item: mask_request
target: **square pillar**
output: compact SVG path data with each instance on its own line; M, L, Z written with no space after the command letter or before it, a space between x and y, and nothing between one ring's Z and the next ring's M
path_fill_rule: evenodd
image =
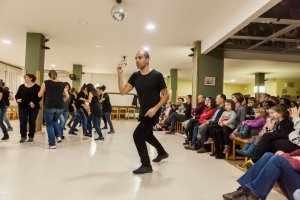
M80 89L83 83L82 82L82 67L83 69L82 65L78 64L73 64L73 74L77 75L76 76L76 80L72 80L72 85L79 93L79 87Z
M257 93L256 91L255 96L257 99L261 96L259 95L265 93L265 73L258 73L256 74L255 75L255 86L257 89Z
M171 69L170 72L170 85L172 92L172 102L175 103L176 99L177 85L178 73L178 69Z

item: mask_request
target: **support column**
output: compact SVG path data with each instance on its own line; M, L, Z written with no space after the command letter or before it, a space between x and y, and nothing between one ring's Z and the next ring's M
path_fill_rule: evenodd
M196 80L197 78L198 82L196 86L197 96L201 94L202 94L208 97L216 98L217 95L223 93L224 67L224 53L223 49L215 49L211 51L207 54L201 54L201 43L199 40L197 43L197 56L197 72L194 71L192 72L197 74ZM214 82L210 85L205 85L205 77L210 77L214 78L215 82ZM195 86L194 85L196 81L193 80L193 87Z
M45 49L42 48L42 46L45 46L45 36L40 33L27 33L26 44L25 65L25 69L26 73L31 74L37 75L37 79L36 84L40 85L43 83L44 79L44 65L45 53ZM42 117L42 110L40 110L37 120L37 126L36 131L41 131L42 129L41 123ZM41 100L40 105L42 105L42 101Z
M259 95L265 93L265 73L258 73L256 74L255 75L255 87L257 88L257 92L255 94L256 99L257 99L261 96Z
M83 83L82 82L82 65L77 64L73 64L73 74L77 75L76 76L76 80L72 80L72 86L79 92L81 87Z
M171 69L170 72L170 84L172 92L172 101L174 104L176 100L177 86L178 70L178 69Z

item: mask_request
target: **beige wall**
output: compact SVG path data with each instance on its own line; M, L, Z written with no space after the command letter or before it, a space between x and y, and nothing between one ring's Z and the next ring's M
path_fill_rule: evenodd
M284 95L288 95L292 96L289 98L292 100L296 100L296 96L300 95L300 79L277 79L276 82L276 93L280 96ZM293 82L294 84L295 85L291 88L286 88L285 85L286 82ZM282 90L285 89L287 90L287 93L282 93Z

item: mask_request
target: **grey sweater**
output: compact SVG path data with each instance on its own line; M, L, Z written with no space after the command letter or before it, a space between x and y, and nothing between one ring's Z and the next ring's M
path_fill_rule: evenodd
M225 122L226 125L232 129L236 128L235 127L234 124L236 120L236 116L237 116L235 112L233 110L232 112L224 111L221 116L219 120L219 122ZM226 121L222 121L223 116L227 116L228 120Z
M247 112L246 108L241 104L240 104L235 111L235 112L237 115L234 125L235 125L236 129L240 130L240 128L242 124L243 121L245 121Z
M294 127L295 131L292 131L289 135L289 140L293 143L299 146L300 146L300 117L295 118L293 119Z

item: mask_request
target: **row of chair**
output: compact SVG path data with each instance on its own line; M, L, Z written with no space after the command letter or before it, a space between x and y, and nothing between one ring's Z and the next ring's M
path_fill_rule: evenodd
M7 110L6 115L9 121L10 120L19 119L18 108L18 106L16 105L11 105Z
M124 118L128 120L132 117L133 121L134 120L136 119L135 108L125 108L119 107L121 108L115 107L112 108L111 118L112 120L116 119L117 120L121 119L122 116L124 116Z

